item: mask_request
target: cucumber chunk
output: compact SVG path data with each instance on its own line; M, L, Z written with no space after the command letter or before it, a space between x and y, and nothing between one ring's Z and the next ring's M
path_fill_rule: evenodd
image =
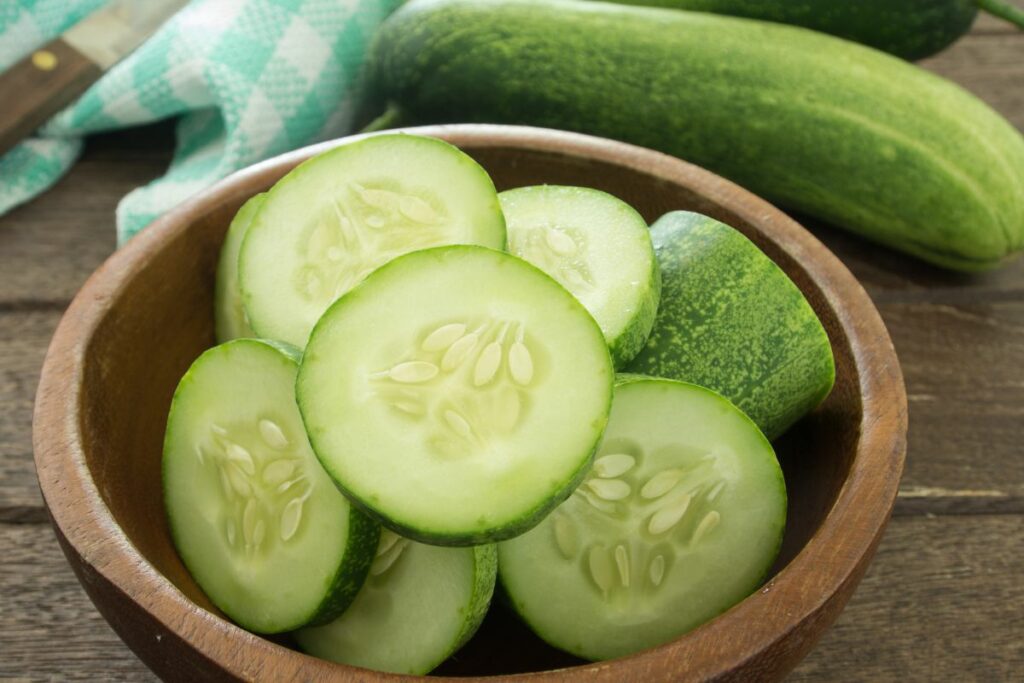
M296 381L299 407L315 452L343 492L403 536L438 545L476 545L510 537L529 528L566 497L584 475L607 420L614 374L605 340L592 317L573 296L543 272L513 256L483 247L453 246L424 250L403 256L382 267L332 306L315 326Z
M330 304L366 277L373 270L401 254L429 247L450 244L476 244L502 250L505 245L505 225L493 183L478 163L452 145L436 139L401 134L374 136L330 150L299 165L273 186L243 240L239 261L239 280L244 304L251 326L261 336L303 347L313 326Z
M212 348L198 358L179 383L170 408L163 454L164 496L172 537L184 564L213 603L238 624L257 633L283 632L335 618L355 598L373 559L379 537L379 525L348 503L319 465L309 445L294 399L294 384L298 365L295 350L257 339L240 339Z
M218 344L234 339L256 336L249 324L245 314L238 282L238 260L242 242L252 220L267 195L263 193L252 197L241 206L230 225L222 246L218 262L215 286L215 333Z
M577 491L538 526L522 536L499 544L499 575L515 609L539 636L554 646L590 660L614 658L667 642L721 613L751 593L764 578L778 552L785 524L786 494L782 474L770 444L750 420L724 398L704 388L670 380L631 377L618 385L606 434L590 474Z
M421 675L433 670L473 636L485 616L495 585L497 565L496 546L489 545L466 548L445 548L416 543L385 530L370 574L355 600L342 616L327 625L303 629L294 634L295 641L309 654L336 662L387 672Z
M542 269L570 291L589 311L601 327L617 367L622 367L642 348L654 324L661 287L660 274L647 224L635 209L610 194L589 188L558 186L533 186L503 192L498 196L507 222L509 251Z
M771 440L776 438L829 395L835 380L834 360L828 335L802 292L774 262L739 231L705 215L675 210L656 220L651 230L663 281L663 296L648 343L626 367L631 372L695 383L720 393L747 414Z

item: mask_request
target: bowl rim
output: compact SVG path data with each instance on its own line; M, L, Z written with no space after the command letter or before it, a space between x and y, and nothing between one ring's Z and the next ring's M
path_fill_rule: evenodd
M816 621L830 622L839 612L828 604L838 592L851 592L867 567L891 514L905 458L907 419L906 393L896 355L883 321L864 289L834 254L800 225L765 200L708 171L662 153L611 140L550 129L484 124L452 124L401 129L418 134L438 137L464 149L506 147L555 154L623 166L692 189L761 228L767 226L772 241L782 246L816 285L849 339L862 407L859 438L849 474L819 529L788 565L755 592L721 616L668 643L623 658L564 669L491 677L486 680L563 679L570 674L617 681L629 669L678 661L677 675L700 680L724 676L780 642L791 632ZM258 637L194 604L137 551L103 501L86 462L80 421L84 362L93 335L124 286L187 225L226 200L248 197L253 187L314 154L374 133L344 137L295 150L236 172L167 213L109 257L88 279L61 319L44 361L33 417L34 458L43 498L58 536L92 570L218 668L243 678L255 671L254 658L277 664L287 657L312 676L349 673L362 679L391 680L415 679L324 662ZM694 647L720 653L720 658L688 658ZM792 577L814 576L816 590L807 590ZM741 621L750 626L737 638L732 626ZM787 610L773 609L775 599L783 600ZM805 652L817 638L809 635Z

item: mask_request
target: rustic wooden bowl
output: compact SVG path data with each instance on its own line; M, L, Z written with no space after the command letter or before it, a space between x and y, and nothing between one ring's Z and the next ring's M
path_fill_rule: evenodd
M789 522L781 555L771 579L760 590L712 622L668 644L616 661L588 664L546 646L496 604L477 637L437 673L453 675L504 675L541 680L617 681L778 679L797 664L841 611L867 567L889 518L905 456L906 400L900 370L886 329L865 292L841 263L811 235L771 205L711 173L658 153L603 139L540 129L476 125L425 127L416 132L446 139L472 154L490 172L499 189L538 183L576 184L604 189L633 204L651 221L671 209L690 209L709 214L743 231L788 273L808 298L828 331L836 357L837 383L828 401L776 443L790 492ZM212 294L216 257L228 223L241 203L309 156L338 143L334 142L289 153L236 174L162 218L114 255L89 279L64 316L47 355L35 409L35 456L41 488L63 550L90 598L126 643L162 678L185 681L206 679L321 680L390 680L400 678L323 662L242 630L220 616L189 576L172 546L162 504L160 461L165 421L173 388L193 359L212 343Z

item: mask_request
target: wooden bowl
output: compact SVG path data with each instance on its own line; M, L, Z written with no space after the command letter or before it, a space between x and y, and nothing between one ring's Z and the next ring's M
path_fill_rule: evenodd
M836 618L860 580L878 544L894 502L905 456L906 400L899 366L885 327L865 292L843 265L811 235L773 206L711 173L656 152L582 135L522 127L455 125L417 129L462 147L489 171L499 189L542 183L575 184L605 189L637 207L650 222L669 210L688 209L711 215L743 231L788 273L808 298L829 333L836 359L837 383L828 401L776 443L790 494L789 520L781 555L771 579L760 590L718 618L668 644L615 661L589 664L546 646L497 604L475 639L436 673L454 675L507 675L507 679L617 681L778 679L794 667ZM401 678L323 662L242 630L219 615L187 573L172 545L162 504L160 459L166 417L174 386L195 357L212 344L212 296L216 259L227 225L240 204L310 156L338 143L332 142L284 155L237 173L163 217L110 258L87 282L64 316L46 358L35 411L34 442L39 481L62 548L90 598L126 643L161 677L172 680L390 680Z

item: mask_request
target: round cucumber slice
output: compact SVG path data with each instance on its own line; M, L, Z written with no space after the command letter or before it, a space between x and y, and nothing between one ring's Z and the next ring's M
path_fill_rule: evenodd
M505 245L505 225L493 183L483 169L465 153L440 140L404 134L391 134L371 137L330 150L299 165L273 186L244 238L239 259L239 283L250 323L259 336L304 346L311 329L328 306L381 265L402 254L429 247L452 244L475 244L502 250Z
M294 384L298 365L295 350L262 340L240 339L209 349L196 360L180 382L171 405L164 445L163 464L164 497L173 540L185 565L212 602L239 625L258 633L282 632L336 617L355 597L373 559L379 537L379 525L349 504L320 466L308 443L294 399Z
M466 548L446 548L416 543L385 529L370 574L352 605L338 618L327 625L303 629L293 635L303 651L320 658L379 671L419 675L430 672L457 650L476 632L488 609L495 585L497 566L496 546L489 545Z
M299 373L296 394L310 440L321 462L345 493L405 537L440 545L474 545L514 536L530 527L568 495L585 473L607 420L614 370L599 326L573 296L543 272L514 256L480 247L454 245L405 254L379 269L327 311L312 333Z
M231 222L220 253L217 269L215 288L215 333L218 344L234 339L256 336L249 324L245 314L238 282L238 260L242 242L252 220L267 195L263 193L252 197L242 205Z
M507 223L509 251L542 269L570 291L590 312L601 327L617 367L622 367L642 348L654 324L661 288L660 274L647 224L635 209L610 194L589 188L558 186L535 186L506 191L498 195Z
M711 390L671 380L632 377L616 387L610 422L593 468L580 488L534 530L499 545L499 576L515 609L539 636L556 647L593 661L618 657L667 642L723 612L756 589L778 554L785 524L786 494L782 474L769 442L744 414Z

